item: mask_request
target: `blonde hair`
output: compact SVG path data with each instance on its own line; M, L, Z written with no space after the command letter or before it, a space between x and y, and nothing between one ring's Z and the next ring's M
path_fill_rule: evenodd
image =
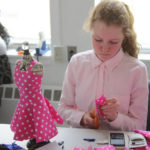
M102 0L92 11L89 16L87 23L84 24L84 28L85 30L90 32L92 29L94 24L97 20L105 22L108 25L115 25L122 26L122 30L124 35L124 39L122 43L122 47L124 52L126 52L131 56L135 57L136 59L138 56L139 50L139 46L136 40L136 34L134 30L133 23L134 25L134 18L127 4L118 0Z

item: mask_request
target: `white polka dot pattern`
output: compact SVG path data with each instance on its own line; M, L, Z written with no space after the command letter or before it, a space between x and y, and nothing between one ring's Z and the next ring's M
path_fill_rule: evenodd
M110 145L106 145L108 146L102 146L94 148L94 150L116 150L114 146ZM72 150L92 150L92 146L91 145L86 149L87 148L76 147L78 146L74 147L74 149Z
M11 122L11 129L14 133L15 131L14 140L18 140L20 141L29 139L36 138L37 142L45 141L48 140L53 137L57 134L57 129L54 123L55 120L58 124L63 124L63 120L50 103L42 94L41 91L41 86L42 76L34 73L30 69L37 63L35 59L31 64L26 72L20 72L19 69L21 60L19 62L15 69L14 74L14 80L19 90L20 95L20 99L19 101Z

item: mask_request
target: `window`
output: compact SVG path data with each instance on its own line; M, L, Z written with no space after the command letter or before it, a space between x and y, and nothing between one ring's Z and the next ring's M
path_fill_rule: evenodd
M50 0L1 0L0 9L0 19L3 25L7 28L8 32L11 36L11 44L17 43L23 43L21 42L27 41L31 44L36 44L36 46L39 42L39 33L43 35L45 39L47 44L51 43L50 42Z
M150 18L149 20L148 15L150 12L150 7L149 9L150 3L150 1L148 0L121 0L123 1L127 4L128 4L134 16L134 22L135 20L134 24L135 30L137 34L137 39L138 41L141 45L144 50L145 48L145 50L150 48L150 42L149 38L150 34L150 28L149 30L150 24ZM101 0L95 0L95 5L99 3L98 2Z

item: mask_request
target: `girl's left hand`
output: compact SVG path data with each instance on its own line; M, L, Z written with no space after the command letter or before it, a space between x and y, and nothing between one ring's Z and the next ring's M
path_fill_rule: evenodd
M114 98L110 98L112 99L107 99L104 104L101 108L102 112L106 115L106 119L109 121L112 121L116 119L118 115L118 111L120 107L120 104L118 100Z

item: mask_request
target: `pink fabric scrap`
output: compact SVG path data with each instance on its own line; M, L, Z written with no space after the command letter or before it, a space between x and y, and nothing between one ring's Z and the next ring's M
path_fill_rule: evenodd
M90 147L89 145L87 149L79 147L76 146L73 150L92 150L92 146L90 144Z
M107 146L106 146L94 148L94 150L116 150L114 146L110 145L109 145Z
M135 129L134 132L142 134L146 139L150 140L150 131L141 130Z
M146 139L147 141L147 146L145 147L140 147L135 149L138 150L150 150L150 131L141 130L135 129L134 132L142 134Z
M103 117L103 118L107 117L105 115L101 110L101 106L103 106L106 99L104 96L104 94L103 94L97 99L95 99L96 109L97 113Z

